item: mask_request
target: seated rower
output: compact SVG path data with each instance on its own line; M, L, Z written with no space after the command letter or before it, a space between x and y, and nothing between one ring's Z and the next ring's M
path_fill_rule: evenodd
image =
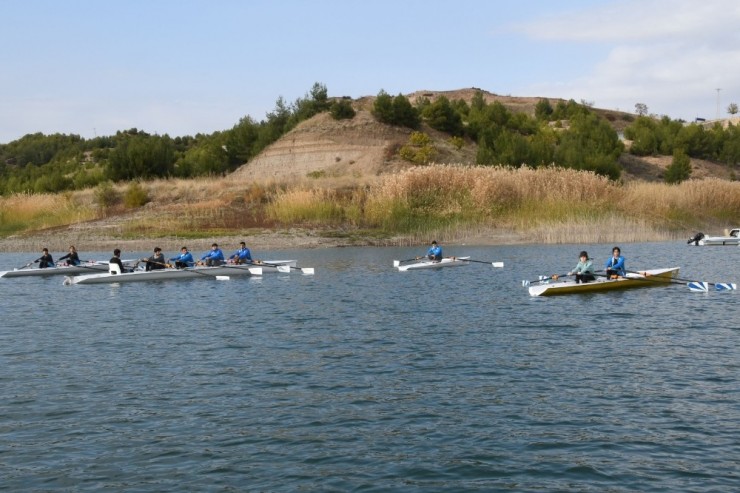
M437 244L436 240L431 242L431 246L428 250L426 255L429 260L438 261L442 261L442 248Z
M626 276L625 263L625 258L621 255L621 251L619 247L615 246L612 251L613 255L606 263L606 275L607 279L615 279L618 277L622 277Z
M189 252L187 247L183 246L181 249L181 253L177 256L169 259L169 262L174 262L175 267L179 269L184 268L193 267L195 263L192 254Z
M586 283L595 280L594 269L593 264L586 251L581 251L579 257L579 261L575 268L567 274L570 276L575 274L576 283Z
M249 248L247 248L246 244L243 240L240 244L240 248L233 254L229 258L229 263L240 264L250 264L254 263Z

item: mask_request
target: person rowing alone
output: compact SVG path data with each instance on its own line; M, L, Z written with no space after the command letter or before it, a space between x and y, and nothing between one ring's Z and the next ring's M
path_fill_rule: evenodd
M426 256L430 260L438 262L442 260L442 248L437 244L436 240L433 240L430 247L427 252Z

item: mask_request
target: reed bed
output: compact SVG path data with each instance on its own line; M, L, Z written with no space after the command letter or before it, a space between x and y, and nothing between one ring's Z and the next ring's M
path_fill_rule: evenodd
M68 225L88 220L96 217L96 211L92 208L78 202L73 194L16 194L6 197L0 197L0 234L4 236L28 229L44 229Z
M362 234L369 242L427 243L431 237L447 242L462 242L495 237L502 231L530 242L561 243L660 241L685 237L690 229L735 227L740 217L740 183L716 179L692 180L676 185L634 182L623 186L591 172L551 167L521 168L431 165L411 168L403 172L355 181L334 177L293 180L289 182L254 182L245 177L217 177L194 180L164 179L141 183L151 201L139 209L124 209L119 206L115 214L127 214L126 221L117 220L116 232L125 237L169 237L198 238L271 227L285 228L304 227L333 232L338 236ZM0 236L88 221L105 213L96 204L94 189L58 195L16 195L0 199ZM121 194L127 184L116 184L115 189Z

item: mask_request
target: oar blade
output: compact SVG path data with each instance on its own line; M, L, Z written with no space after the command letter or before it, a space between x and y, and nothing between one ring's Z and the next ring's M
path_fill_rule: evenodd
M261 267L253 267L248 269L251 275L260 276L263 274L263 271Z
M708 292L708 283L706 282L689 282L687 285L690 290L694 292Z
M314 273L314 268L301 268L301 272L304 274L309 275L313 275Z
M393 263L393 267L397 267L400 266L401 261L399 260L394 260Z
M716 283L715 286L715 290L720 291L727 291L736 290L738 286L734 283Z
M492 262L492 266L495 268L503 268L504 266L504 262Z
M289 273L291 269L290 270L290 266L286 265L277 265L276 268L277 271L281 273Z
M530 285L530 281L526 280L522 280L522 286L524 287L528 287Z
M215 276L216 280L225 281L223 280L228 280L231 278L228 276L220 275L216 275L218 276Z

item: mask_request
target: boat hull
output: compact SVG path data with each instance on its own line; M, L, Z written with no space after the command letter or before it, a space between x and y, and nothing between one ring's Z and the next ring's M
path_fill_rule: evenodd
M705 237L698 242L699 246L736 246L740 245L740 238L734 237Z
M10 271L0 271L0 278L35 277L43 277L55 275L61 275L72 276L86 274L107 272L109 268L108 263L91 262L75 266L63 266L51 267L42 269L38 268L26 269L18 269Z
M617 279L607 279L603 277L598 278L594 281L586 283L577 283L573 280L535 285L529 287L530 296L548 296L598 292L636 288L663 286L669 283L678 273L679 267L656 269L643 271L639 274L629 272L626 277L621 277Z
M103 284L136 282L206 278L213 279L224 276L242 276L261 275L261 268L245 265L225 265L214 267L197 267L182 269L175 269L171 268L148 271L141 270L119 274L106 273L85 275L65 278L64 284Z
M448 267L456 267L468 265L471 263L467 261L470 257L447 257L437 261L432 261L427 259L407 265L398 265L397 268L400 271L404 271L426 269L436 269Z

